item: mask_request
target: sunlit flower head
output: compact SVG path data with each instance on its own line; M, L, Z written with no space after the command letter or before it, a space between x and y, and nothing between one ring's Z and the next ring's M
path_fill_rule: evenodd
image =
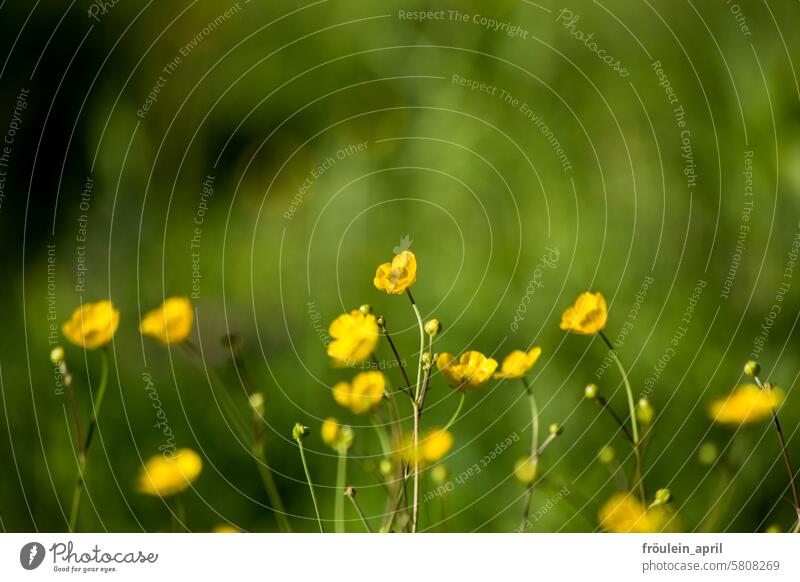
M443 459L453 446L453 438L451 433L441 428L432 428L420 435L418 444L419 458L419 465L426 466ZM410 435L406 435L401 442L397 451L397 455L404 461L410 464L414 462L415 454L414 456L413 437Z
M220 524L215 526L212 533L226 533L224 534L233 533L242 533L241 530L232 525L228 524Z
M195 481L202 471L203 463L201 457L193 450L186 448L178 449L172 456L156 455L150 458L141 469L137 482L137 490L141 493L154 496L167 497L181 492L188 488Z
M436 360L437 366L453 388L466 391L482 387L491 379L498 366L497 361L477 351L469 351L457 357L449 353L440 354Z
M336 402L356 414L362 414L370 411L380 403L384 395L386 382L383 373L378 371L369 371L357 374L351 383L341 382L335 385L333 389L333 395Z
M173 297L167 299L161 306L146 313L140 324L140 332L144 335L152 337L165 344L181 343L191 334L194 318L194 314L191 303L186 297Z
M344 314L335 319L328 330L333 341L329 344L327 352L337 365L342 367L353 366L363 362L373 354L379 340L377 320L373 314L355 310L348 314Z
M648 509L633 495L626 493L617 493L610 498L599 511L598 517L601 527L606 531L612 533L650 533L666 531L671 531L675 526L674 519L669 509L662 504Z
M500 367L500 371L495 374L495 378L521 378L534 366L541 354L541 348L535 347L527 353L519 350L512 351L503 361Z
M115 309L111 301L103 300L95 303L85 303L74 311L70 319L62 325L62 333L71 343L86 349L94 349L102 346L110 342L119 325L119 311Z
M564 311L559 328L575 333L590 335L594 334L604 329L607 321L607 309L606 302L602 294L598 292L594 293L584 292L576 299L575 303Z
M416 280L417 264L415 254L409 251L404 251L394 257L391 263L384 263L378 267L374 280L374 284L377 289L385 292L391 295L399 295L415 284Z
M321 437L324 443L337 451L343 447L348 448L352 445L353 439L353 432L350 427L341 425L336 418L331 417L325 420L322 425L320 432Z
M771 417L772 410L777 408L783 400L784 392L775 387L766 392L753 384L746 384L740 386L728 397L714 401L710 408L710 416L716 422L726 424L742 424L758 422Z

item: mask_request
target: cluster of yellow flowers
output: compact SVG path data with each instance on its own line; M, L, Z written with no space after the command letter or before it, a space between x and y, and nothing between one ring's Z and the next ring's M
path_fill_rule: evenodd
M382 337L386 339L403 380L396 390L381 369L358 373L348 381L340 381L331 388L334 402L354 415L373 414L385 457L380 464L391 508L381 531L417 531L419 524L419 482L421 473L430 468L435 481L447 473L441 462L452 449L455 440L450 430L460 415L467 393L485 387L491 380L521 380L531 411L531 443L529 453L515 462L513 475L526 487L523 525L527 523L533 489L539 480L539 465L546 448L564 431L560 424L551 424L547 438L539 442L539 411L533 387L526 377L543 354L540 346L511 351L501 362L474 349L458 354L433 352L434 341L443 329L437 318L424 322L411 290L417 280L417 258L411 251L404 251L377 268L373 281L375 288L391 296L407 295L419 326L420 347L415 380L400 354L382 315L376 315L367 304L336 317L328 329L332 339L326 351L335 368L351 368L374 358ZM598 510L598 523L607 532L638 532L677 531L680 519L670 506L671 492L660 488L650 500L646 493L642 455L657 416L651 402L643 397L635 401L631 384L619 356L604 331L608 321L608 303L600 292L583 292L562 314L560 326L563 331L602 338L621 374L627 398L628 416L617 414L598 386L592 383L584 389L586 398L595 402L618 424L618 434L630 444L636 464L633 476ZM708 412L715 423L737 425L773 419L779 434L799 517L800 506L777 412L785 396L782 390L760 380L758 364L749 361L744 372L756 382L739 386L730 396L712 402ZM153 456L144 463L136 482L137 492L158 497L174 496L191 487L203 470L201 455L186 447L169 454ZM103 348L112 340L120 325L120 313L109 300L79 306L61 329L69 342L88 350ZM166 345L184 343L192 352L193 307L186 297L173 297L141 318L140 332ZM355 499L355 488L346 486L347 455L356 438L355 430L331 416L320 425L321 441L338 453L336 531L344 531L344 499L349 498L368 532L373 529ZM431 386L434 368L459 397L458 407L446 426L421 427L422 415ZM107 353L103 350L104 371L85 440L79 439L79 468L70 526L75 529L88 451L107 380ZM311 430L299 423L293 427L320 528L324 529L302 443ZM278 492L268 469L261 474L283 531L290 531ZM404 427L396 395L407 396L412 409L413 428ZM616 472L622 468L610 446L603 447L598 459ZM263 420L264 399L260 393L250 393L250 404L256 420ZM704 463L716 463L717 453L712 442L701 446ZM252 446L266 466L260 430L256 425ZM57 348L50 357L65 367L63 349ZM240 531L226 523L214 530L222 532ZM76 413L76 431L80 438L82 428ZM407 493L407 481L413 481L412 494Z

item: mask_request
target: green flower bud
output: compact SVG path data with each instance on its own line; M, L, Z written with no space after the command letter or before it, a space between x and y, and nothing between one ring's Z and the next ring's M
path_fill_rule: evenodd
M557 436L563 433L563 427L559 424L558 423L554 423L549 426L549 433L552 435Z
M357 491L354 487L350 486L349 486L345 488L344 496L354 498L357 492Z
M656 491L653 506L664 505L670 503L672 500L672 496L671 491L667 488L663 488Z
M368 304L364 304L359 307L359 311L364 314L368 315L373 313L373 308L372 306Z
M538 463L534 461L531 457L527 456L517 460L514 469L514 475L519 482L525 485L529 485L534 482L537 476L538 468Z
M385 318L382 314L376 317L376 322L379 328L384 329L385 327Z
M599 390L597 385L592 383L593 384L588 384L585 388L585 395L587 399L593 399L597 397Z
M719 453L717 445L712 442L704 442L698 450L697 457L699 462L704 465L711 465L718 459Z
M379 467L380 473L384 476L390 476L393 470L393 465L390 459L383 459L380 462Z
M616 457L615 449L609 445L607 445L600 450L598 454L598 460L603 464L609 464L613 463Z
M254 392L249 398L249 403L254 412L260 417L264 415L265 401L263 394L259 392Z
M300 423L295 423L292 433L293 439L298 442L300 442L306 437L310 435L311 431L309 427L305 426Z
M641 424L648 425L652 423L655 415L655 411L650 402L647 398L643 397L639 401L636 408L636 415L637 419Z
M436 336L441 332L443 328L441 324L438 319L432 319L425 323L424 328L426 332L431 336Z
M761 370L760 365L758 362L751 360L746 363L744 367L744 374L750 377L758 376Z
M50 359L53 364L59 364L64 361L65 354L64 350L62 346L56 346L51 350L50 355Z

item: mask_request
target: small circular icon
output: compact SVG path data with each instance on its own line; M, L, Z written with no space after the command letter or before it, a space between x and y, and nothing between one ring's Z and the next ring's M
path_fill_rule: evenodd
M23 568L27 570L33 570L40 566L45 557L45 549L43 545L37 542L30 542L23 546L20 552L20 562Z

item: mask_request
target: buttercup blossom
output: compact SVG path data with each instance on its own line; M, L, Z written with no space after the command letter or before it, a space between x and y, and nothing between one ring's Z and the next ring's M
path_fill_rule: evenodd
M424 467L440 460L449 452L453 444L453 438L450 432L441 428L432 428L420 436L418 445L419 457L419 464ZM406 435L398 448L397 454L401 459L410 464L414 462L414 454L413 439L411 435Z
M140 332L144 335L150 336L165 344L180 343L188 337L192 330L194 315L191 303L186 297L173 297L167 299L162 305L146 314L140 323Z
M617 493L600 509L598 517L602 528L606 531L613 533L649 533L666 531L671 515L668 509L662 505L646 509L642 503L632 495L625 493Z
M595 293L585 292L578 297L573 305L565 310L562 316L560 325L561 329L576 333L590 335L594 334L604 329L607 321L607 309L606 302L602 294L598 292Z
M773 408L777 409L784 397L784 392L777 388L772 388L767 392L752 384L747 384L738 387L732 394L725 398L714 401L711 405L710 410L711 417L715 422L727 424L742 424L759 422L771 416Z
M155 455L148 460L140 471L137 483L137 490L141 493L154 496L167 497L181 492L186 489L195 481L202 471L203 463L201 457L193 450L186 448L181 448L168 458L163 455Z
M212 533L222 533L226 534L233 533L243 533L237 528L229 524L221 524L214 527Z
M477 351L469 351L456 358L453 354L447 353L440 354L437 360L437 366L453 388L464 390L470 390L479 388L486 384L492 377L498 366L497 361Z
M343 314L333 321L329 329L329 333L333 340L329 345L327 352L337 365L344 367L356 365L366 360L373 354L379 340L377 320L374 315L357 310L354 310L348 314Z
M391 295L399 295L403 293L416 282L416 278L417 264L415 255L409 251L404 251L395 256L391 263L384 263L378 267L374 280L374 284L377 289L385 292Z
M119 311L115 309L111 301L103 300L95 303L86 303L74 311L71 317L62 327L63 334L71 343L86 349L93 349L103 346L111 340L119 325Z
M503 360L500 371L495 374L495 378L508 378L510 379L523 377L535 364L541 354L541 348L535 347L527 353L516 349Z
M385 389L385 378L382 372L376 371L369 371L358 374L351 383L341 382L334 386L333 393L335 401L355 414L362 414L368 412L380 403L384 395Z

